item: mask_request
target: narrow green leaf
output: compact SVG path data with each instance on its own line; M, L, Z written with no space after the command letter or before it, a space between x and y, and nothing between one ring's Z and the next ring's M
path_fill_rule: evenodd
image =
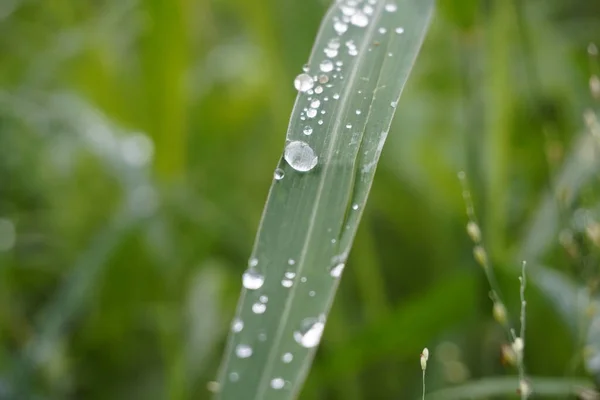
M299 75L294 84L299 91L289 125L284 156L280 160L266 205L248 270L244 275L244 286L219 378L221 386L218 397L224 399L293 399L299 392L308 372L318 343L371 186L376 167L399 97L423 40L433 8L433 0L346 0L336 2L325 16L304 74Z

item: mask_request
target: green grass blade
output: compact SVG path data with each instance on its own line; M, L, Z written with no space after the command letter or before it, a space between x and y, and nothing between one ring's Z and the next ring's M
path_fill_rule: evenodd
M315 87L298 95L287 132L286 151L290 151L290 143L300 141L311 148L304 164L293 161L294 154L281 158L263 215L238 309L234 331L230 337L219 378L222 387L217 397L224 399L288 399L297 395L308 372L339 282L339 274L331 273L332 268L346 261L372 182L376 167L399 97L423 40L433 8L433 0L371 0L367 1L340 1L330 8L323 21L307 67Z

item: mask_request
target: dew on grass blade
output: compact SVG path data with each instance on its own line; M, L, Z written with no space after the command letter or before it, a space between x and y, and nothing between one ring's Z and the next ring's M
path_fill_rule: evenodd
M330 273L331 277L338 278L340 277L342 273L345 266L345 264L343 263L337 263L330 271Z
M248 345L243 344L239 344L236 348L236 353L237 357L242 358L247 358L251 356L253 352L252 347Z
M253 290L259 289L263 285L264 281L264 276L258 272L252 269L249 269L245 272L244 272L242 277L243 285L246 289Z
M295 170L301 172L306 172L312 170L317 164L318 158L314 151L307 143L300 141L292 141L287 144L284 153L284 157L287 163Z
M305 73L304 73L297 76L294 81L294 87L300 92L306 92L313 88L314 85L314 81L311 76Z
M285 384L285 382L282 378L278 377L271 380L270 384L272 388L278 390L283 388Z
M278 181L284 178L285 175L283 170L279 168L277 168L274 173L274 179Z
M324 318L318 318L320 319L312 318L308 318L302 321L300 329L294 332L293 336L295 341L302 346L306 348L311 348L315 347L319 344L325 325Z

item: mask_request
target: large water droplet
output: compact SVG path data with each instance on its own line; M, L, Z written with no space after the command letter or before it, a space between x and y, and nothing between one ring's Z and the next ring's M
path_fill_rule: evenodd
M247 289L254 290L258 289L263 286L264 280L264 276L256 271L252 270L253 269L248 269L245 273L244 271L242 278L243 282L243 286Z
M322 61L320 65L320 70L323 72L330 72L333 70L334 66L333 62L332 61L327 59L327 60Z
M252 311L256 314L263 314L266 310L266 305L262 303L258 302L252 305Z
M274 179L278 181L283 179L285 175L283 170L279 168L277 168L274 173Z
M348 27L349 26L345 23L341 21L336 21L334 24L334 30L340 35L347 31Z
M244 325L243 321L241 319L237 318L235 318L232 322L232 331L236 333L240 332L243 329Z
M285 363L289 363L293 360L293 356L292 353L288 353L290 352L283 354L282 359L283 362Z
M278 377L271 380L270 384L272 388L277 390L283 388L285 384L285 382L282 378Z
M350 22L354 25L360 27L365 27L367 26L369 21L367 16L363 13L359 11L352 15Z
M312 169L317 165L318 158L314 151L307 143L300 141L292 141L285 146L284 157L290 166L297 171L304 172L310 171Z
M304 73L297 76L294 81L294 85L297 90L301 92L306 92L311 89L313 88L314 84L312 77L305 73Z
M344 263L337 263L330 271L330 275L335 278L339 278L341 275L344 269L345 265Z
M253 352L252 347L248 345L242 344L237 345L237 346L235 351L237 356L240 358L247 358L251 356Z
M319 344L324 328L325 324L323 319L308 318L302 321L300 330L294 332L293 336L296 342L302 346L306 348L311 348L315 347Z

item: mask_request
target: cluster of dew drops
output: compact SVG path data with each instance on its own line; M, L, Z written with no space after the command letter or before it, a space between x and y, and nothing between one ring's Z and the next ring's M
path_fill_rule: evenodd
M340 98L338 93L327 94L328 89L333 87L332 81L336 79L343 80L342 70L343 62L335 59L343 48L341 39L351 25L361 28L367 27L377 0L338 0L341 16L333 18L333 30L337 35L329 40L324 50L323 60L319 64L319 72L315 75L310 76L308 66L303 67L303 72L294 79L294 87L301 93L307 95L308 105L301 114L300 119L308 122L302 129L303 135L310 136L313 132L312 120L322 126L324 122L320 117L326 113L324 109L319 110L323 102L334 101ZM287 142L284 152L284 160L297 172L308 172L318 164L318 156L308 143L300 140ZM320 315L315 318L307 318L301 321L299 328L293 332L293 340L305 349L314 348L319 344L325 325L325 315ZM265 277L258 268L259 260L253 257L249 261L247 270L243 273L242 280L245 289L254 291L260 289L265 281ZM340 257L334 257L328 274L334 279L340 278L344 268L345 254ZM303 283L307 281L305 276L298 279L294 271L288 270L281 279L281 286L287 289L292 288L297 280ZM253 354L253 348L250 344L239 343L235 348L235 355L240 359L250 358ZM251 307L253 314L262 315L267 311L268 297L263 294ZM239 318L234 318L231 327L233 334L243 332L245 322ZM359 52L353 40L347 40L344 48L350 56L356 56ZM270 380L270 387L276 390L285 388L285 380L278 376ZM285 352L281 357L281 361L286 364L293 362L295 356L290 352ZM384 8L386 12L395 12L398 8L393 2L387 2ZM284 178L284 170L277 168L273 177L278 181ZM239 373L231 372L228 379L233 382L239 380ZM290 267L295 266L295 260L289 259L287 263ZM263 332L258 338L261 342L266 340L266 336ZM405 31L399 27L394 31L400 35ZM379 33L386 33L385 28L379 28ZM357 211L359 205L355 204L352 208ZM357 109L355 114L360 115L362 111Z
M358 49L353 40L347 40L342 47L342 38L351 25L360 28L366 28L369 24L377 0L340 0L338 6L341 11L341 16L334 17L332 27L336 35L328 41L327 46L323 49L324 57L319 63L318 74L310 75L308 65L304 65L303 72L294 79L294 87L301 93L307 95L308 105L301 113L300 119L308 122L302 129L303 135L310 136L313 132L313 120L319 125L325 124L321 117L327 112L321 108L322 103L330 101L330 96L326 91L334 86L332 82L337 79L343 80L343 61L336 59L339 53L345 49L350 56L358 56ZM309 144L301 140L294 140L287 143L284 152L284 159L293 169L299 172L308 172L318 165L318 156ZM397 5L390 1L386 1L384 8L386 12L392 13L397 11ZM277 168L274 174L274 180L281 181L285 175L283 169ZM339 99L339 93L334 93L330 95L332 102ZM398 34L404 33L403 27L397 27L394 31ZM387 28L381 27L377 30L383 35L387 32ZM357 109L355 114L360 115L362 111ZM391 106L396 108L396 102L392 102Z

